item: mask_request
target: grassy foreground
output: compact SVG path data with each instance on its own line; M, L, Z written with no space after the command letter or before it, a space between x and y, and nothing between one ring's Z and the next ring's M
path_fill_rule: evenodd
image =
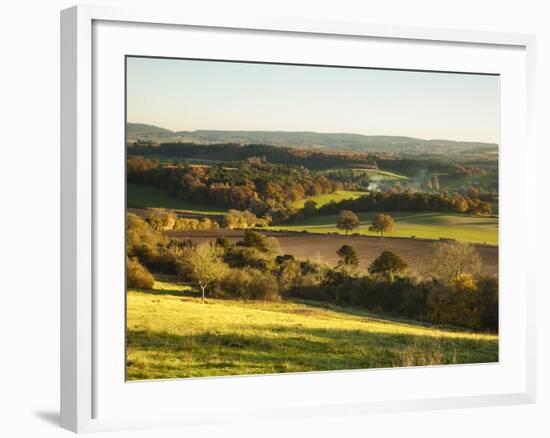
M436 329L412 323L393 321L358 311L349 311L335 307L330 309L312 305L285 301L275 302L252 302L209 299L203 304L191 294L188 287L169 283L157 282L153 291L129 290L127 294L127 373L130 380L313 371L446 364L494 362L498 360L498 337L494 335Z
M498 244L498 217L478 217L469 215L427 212L390 212L396 223L394 230L384 235L390 237L411 237L435 239L448 238L474 243ZM343 230L336 229L337 215L316 216L291 225L269 227L273 230L304 231L315 233L336 233L345 234ZM353 233L358 233L366 235L379 235L368 230L373 217L377 213L358 213L361 223L360 227L353 230Z

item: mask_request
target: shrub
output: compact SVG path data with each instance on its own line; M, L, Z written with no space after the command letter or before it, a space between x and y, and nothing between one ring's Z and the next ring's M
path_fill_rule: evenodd
M243 268L248 267L258 269L263 271L267 271L271 270L274 264L274 260L261 253L261 252L254 248L248 247L233 247L235 248L230 248L226 251L224 259L228 265L234 268Z
M173 229L177 219L176 215L172 212L166 211L162 209L152 209L148 215L147 221L152 228L157 231L165 230L169 230Z
M219 226L218 222L212 219L208 218L195 219L191 218L177 218L173 226L173 230L179 231L190 230L203 230L218 229Z
M407 317L419 320L426 320L428 316L428 309L427 298L429 290L429 285L425 283L421 283L413 287L411 287L405 290L402 296L402 300L400 309L400 313Z
M216 289L215 295L219 297L236 298L249 298L245 295L247 294L248 286L251 280L249 273L243 269L231 269L226 272L226 274Z
M224 236L219 236L221 237L217 237L215 242L216 244L217 245L225 250L226 250L231 247L231 244L228 238Z
M148 255L157 251L158 247L166 244L166 238L160 233L152 229L147 222L137 215L129 213L127 216L127 254L131 257L139 257L141 261L143 257L147 257Z
M447 324L463 326L475 329L480 328L481 324L479 308L477 306L476 288L469 287L458 283L454 285L450 286L435 284L430 290L427 297L427 301L429 308L429 320L437 324Z
M218 296L233 298L238 298L252 300L261 300L274 301L280 299L278 284L276 279L272 274L253 269L248 268L246 269L232 269L228 271L219 285L216 292Z
M249 273L251 276L248 293L252 299L256 299L270 301L275 301L280 298L278 284L276 279L272 274L253 269L249 269Z
M243 240L238 242L238 245L246 247L253 248L263 253L274 255L280 253L280 250L278 242L275 238L266 236L258 232L251 230L246 230Z
M497 331L499 323L498 306L498 278L486 277L479 280L477 285L478 291L478 305L480 309L480 319L481 327L490 330Z
M153 287L155 279L151 273L135 258L127 258L127 287L150 289Z

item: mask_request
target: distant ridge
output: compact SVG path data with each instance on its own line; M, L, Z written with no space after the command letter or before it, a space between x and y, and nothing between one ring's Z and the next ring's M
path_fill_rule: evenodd
M180 142L213 143L266 144L277 146L355 151L406 152L416 153L420 152L431 153L461 152L471 150L491 150L498 151L498 145L494 143L474 142L466 142L437 139L428 140L402 136L394 136L366 135L346 133L323 133L304 131L237 131L215 130L173 131L160 127L139 123L127 123L127 141Z

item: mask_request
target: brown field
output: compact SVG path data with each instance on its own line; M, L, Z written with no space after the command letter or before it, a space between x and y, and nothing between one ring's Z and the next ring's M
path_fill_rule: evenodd
M361 268L365 269L382 251L387 250L397 253L416 271L420 271L423 258L429 246L435 240L425 239L359 236L330 235L281 232L264 232L262 233L277 238L283 253L292 254L301 259L315 259L319 258L333 266L337 263L336 252L341 245L346 244L353 246L361 259ZM164 233L168 236L180 239L189 238L199 243L212 240L219 236L225 236L233 243L241 239L244 234L243 230L234 230L220 229L220 230L169 232ZM483 270L485 274L494 275L498 274L498 247L487 245L473 245L478 250L483 262Z

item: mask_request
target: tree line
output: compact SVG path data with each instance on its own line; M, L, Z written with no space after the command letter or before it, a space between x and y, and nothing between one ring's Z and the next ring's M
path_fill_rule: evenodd
M461 176L486 173L482 169L457 163L446 159L430 157L403 157L393 153L371 152L336 151L278 146L262 144L213 143L209 144L186 142L168 142L153 145L145 143L129 144L127 148L128 155L149 155L196 159L205 159L226 162L242 161L254 157L260 157L264 160L274 164L299 165L311 170L323 170L339 168L370 168L390 171L413 177L417 176L419 172L444 173L456 176Z
M342 200L338 202L332 201L314 210L310 205L306 213L310 215L322 215L337 214L342 210L351 210L355 212L394 211L426 211L441 212L464 213L480 215L490 215L492 211L491 204L456 192L417 192L409 190L403 191L390 191L381 192L370 192L366 195L358 198Z
M319 174L314 174L303 168L297 166L279 165L264 162L258 159L249 159L237 164L238 167L228 167L224 165L205 167L184 165L176 166L160 166L159 162L139 156L130 156L127 161L127 182L151 185L160 188L176 198L201 202L210 202L215 205L241 210L249 210L258 216L270 215L275 221L282 221L296 213L295 202L308 197L326 193L331 193L342 188L342 184Z

